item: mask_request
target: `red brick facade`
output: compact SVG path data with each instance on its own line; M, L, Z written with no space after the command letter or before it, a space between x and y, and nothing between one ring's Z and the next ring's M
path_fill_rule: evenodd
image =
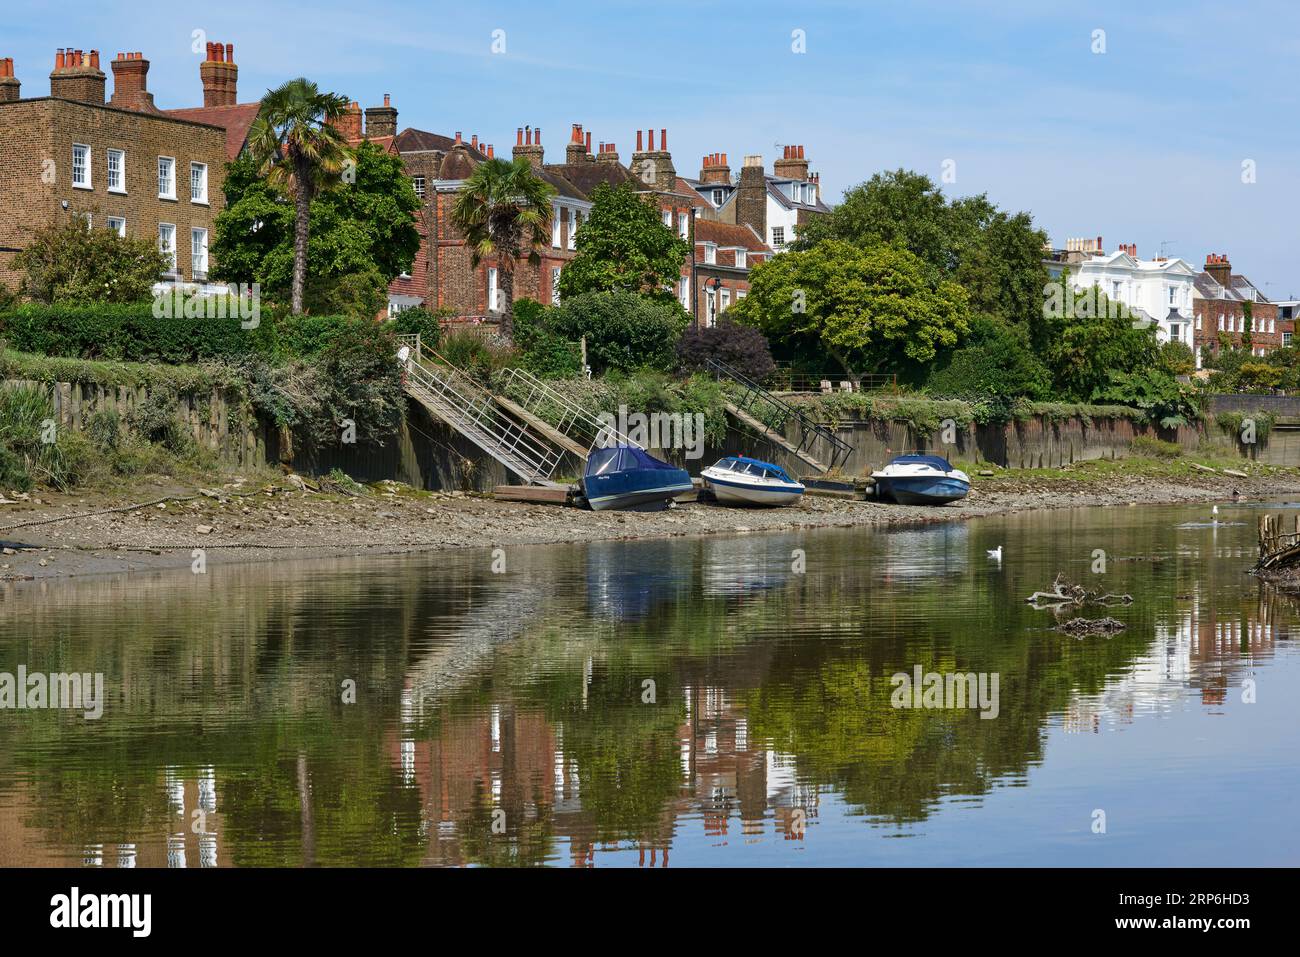
M1194 322L1193 326L1194 348L1198 354L1206 347L1212 354L1219 351L1221 338L1240 349L1245 331L1245 316L1248 308L1251 314L1250 328L1251 348L1257 354L1262 355L1282 346L1284 333L1292 331L1293 321L1279 321L1278 307L1265 299L1245 276L1233 273L1228 258L1220 254L1208 254L1204 271L1196 276L1193 303Z
M14 256L29 243L33 232L74 214L89 215L93 227L114 227L129 236L159 241L161 226L172 227L176 264L175 279L201 282L207 276L193 255L215 239L214 220L222 206L225 163L230 156L227 124L210 117L195 117L192 111L160 112L147 89L148 61L139 53L119 53L111 63L115 79L112 99L106 102L106 80L98 51L59 50L50 77L51 96L21 99L11 60L0 72L13 83L0 83L0 137L7 146L6 175L0 179L0 281L15 287L22 277L12 267ZM226 93L234 101L233 62L222 76ZM237 105L226 109L232 119Z

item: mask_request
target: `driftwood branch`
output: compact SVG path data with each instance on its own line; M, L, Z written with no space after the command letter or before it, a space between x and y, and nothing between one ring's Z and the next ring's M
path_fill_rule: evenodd
M1064 606L1082 607L1088 605L1110 606L1131 604L1133 600L1131 595L1125 594L1101 593L1095 590L1089 590L1066 579L1063 573L1058 573L1053 581L1051 591L1037 591L1027 598L1026 602L1037 607Z

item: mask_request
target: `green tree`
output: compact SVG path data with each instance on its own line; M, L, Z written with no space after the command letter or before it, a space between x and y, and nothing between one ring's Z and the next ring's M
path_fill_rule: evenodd
M1011 322L1033 323L1048 276L1042 261L1046 234L1035 228L1029 213L1008 213L997 208L984 194L949 201L929 176L901 169L879 173L849 192L830 215L814 219L801 228L794 249L807 251L826 239L837 239L865 249L883 244L908 250L939 277L959 282L967 291L970 311Z
M591 292L628 291L656 298L674 298L673 289L681 272L683 262L690 252L690 245L662 223L658 207L650 199L637 193L631 184L626 182L616 187L601 183L593 192L593 207L576 238L577 254L560 275L560 293L565 297Z
M91 228L83 216L74 213L67 221L37 230L29 243L14 259L14 269L23 273L22 292L33 300L43 303L133 303L149 300L152 287L171 265L153 240L121 237L114 231L106 228Z
M1249 300L1244 300L1242 304L1243 318L1241 337L1242 348L1249 352L1252 351L1253 343L1253 303Z
M500 159L489 159L478 165L467 180L451 211L451 221L465 237L475 267L485 258L492 258L499 269L499 289L502 300L501 330L506 339L512 336L513 306L513 272L516 262L526 253L527 262L536 266L540 261L539 250L549 241L548 226L551 220L554 189L535 174L527 160L521 158L511 162Z
M305 308L318 313L343 312L371 318L384 305L387 283L410 268L420 243L415 218L420 202L397 157L366 141L355 149L349 176L340 179L340 187L318 194L310 205L306 284L303 292ZM261 283L266 293L279 296L291 291L296 261L296 209L259 172L259 163L249 156L242 156L228 166L225 184L226 208L218 215L213 250L220 279Z
M968 329L967 295L957 283L937 278L919 257L905 250L883 244L866 250L838 240L828 240L809 250L785 253L753 268L750 293L728 311L732 318L760 328L772 343L813 344L828 353L851 374L885 369L915 378L944 351L955 346Z
M1051 377L1046 367L1031 350L1026 331L1021 327L984 316L972 318L970 335L951 356L948 362L935 368L926 381L926 391L935 397L961 399L975 404L979 421L1009 421L1015 401L1019 399L1044 399L1050 394Z
M304 78L296 78L271 91L263 97L258 115L249 131L249 149L261 172L273 186L292 199L294 204L294 258L291 285L291 306L294 314L302 314L307 270L311 202L318 195L341 185L352 152L333 122L341 117L348 103L345 97L320 91L316 84Z
M611 371L632 371L644 368L666 371L676 365L675 347L690 318L676 300L659 301L626 291L585 293L567 298L559 306L546 312L546 321L552 333L564 340L575 343L586 337L588 363L596 374Z
M1062 397L1081 402L1095 401L1103 390L1111 390L1113 374L1126 376L1155 368L1159 363L1160 348L1154 324L1110 299L1096 286L1075 292L1068 271L1057 282L1049 284L1039 331L1043 345L1040 352L1052 373L1055 389Z

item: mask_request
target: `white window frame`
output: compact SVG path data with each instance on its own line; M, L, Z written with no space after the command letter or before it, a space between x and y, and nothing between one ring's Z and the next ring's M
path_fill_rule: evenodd
M726 311L731 305L731 289L724 287L719 289L719 305L718 314L720 315Z
M159 251L170 258L171 267L166 273L170 275L178 275L176 228L175 224L160 222L158 226L158 237ZM165 229L171 231L167 234L170 238L169 243L164 242Z
M551 301L552 305L559 306L561 301L560 297L559 284L561 273L561 267L552 267L550 272L551 278Z
M557 249L561 248L562 242L562 221L564 213L563 207L557 206L553 206L552 231L552 247Z
M413 188L418 198L424 199L426 192L426 180L424 176L414 176L412 179Z
M772 243L774 249L785 245L784 232L784 226L771 226L772 236Z
M724 191L721 189L714 189L712 195L712 201L715 206L721 206L724 201Z
M576 250L577 214L577 210L575 206L568 209L568 237L567 248L570 250Z
M123 149L109 148L106 152L106 176L108 192L123 195L127 193L125 179L126 153ZM117 158L117 185L114 185L114 158Z
M739 268L747 268L747 252L743 249L737 249L735 252L735 265Z
M499 276L497 267L489 267L487 271L487 309L489 313L497 311L497 301L499 293Z
M158 199L176 200L176 161L174 157L158 156ZM165 161L168 165L169 177L167 181L170 191L164 193L163 165Z
M197 281L201 276L206 278L209 268L208 229L201 227L191 227L191 277ZM200 249L202 262L200 267L199 261L200 255ZM201 238L201 245L197 242Z
M72 162L71 167L72 187L76 189L93 190L91 147L85 144L74 143L72 149ZM78 159L79 155L82 161L81 166L84 175L82 180L78 182Z
M690 279L686 275L679 278L679 298L683 308L689 311L690 307Z
M190 166L190 200L192 204L208 205L208 168L207 164L191 161ZM194 183L195 173L201 171L201 193L199 197L195 197Z
M126 238L126 218L118 216L110 216L106 218L106 227L114 232L121 238Z
M678 219L678 233L680 238L689 240L689 231L690 219L689 215L680 215Z
M663 209L661 212L661 219L664 226L670 229L672 228L672 209Z
M715 265L717 260L717 249L716 245L707 242L704 246L704 261L706 265Z

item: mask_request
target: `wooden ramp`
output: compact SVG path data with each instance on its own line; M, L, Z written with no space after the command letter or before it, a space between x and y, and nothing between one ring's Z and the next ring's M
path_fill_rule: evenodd
M728 412L741 422L764 437L776 444L788 453L796 457L820 473L825 473L830 470L809 452L798 447L789 441L785 436L770 428L762 422L739 407L728 401L724 404Z
M494 398L498 405L535 429L552 443L577 456L585 463L590 450L556 429L543 419L514 401L499 394L494 394Z
M562 505L568 504L571 492L570 488L563 486L555 486L551 487L534 485L526 486L501 485L494 488L493 498L500 500Z

